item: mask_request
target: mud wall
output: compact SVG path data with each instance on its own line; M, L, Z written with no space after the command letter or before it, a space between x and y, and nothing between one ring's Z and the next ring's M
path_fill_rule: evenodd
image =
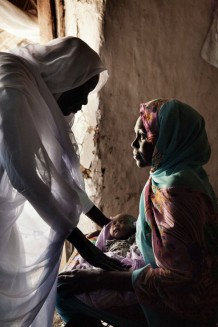
M113 215L121 211L127 212L137 215L139 196L148 175L148 170L137 168L133 159L130 144L134 137L133 129L138 113L140 103L155 98L176 98L189 104L199 111L205 117L207 130L212 149L211 159L206 168L217 195L218 193L218 103L218 69L205 62L200 55L201 49L209 27L211 18L211 2L207 0L169 0L165 1L159 0L111 0L106 2L104 21L104 45L101 52L102 57L108 67L110 78L100 95L101 122L100 127L100 150L103 179L101 205L106 215Z

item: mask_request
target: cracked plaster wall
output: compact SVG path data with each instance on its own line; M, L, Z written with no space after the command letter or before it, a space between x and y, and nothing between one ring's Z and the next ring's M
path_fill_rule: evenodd
M75 120L73 126L73 131L79 146L81 167L84 177L87 193L98 207L101 199L102 181L101 162L99 158L98 147L99 139L98 128L98 124L100 120L99 99L98 95L93 94L89 96L88 105L82 108L84 109L75 115ZM85 1L65 0L65 13L66 35L71 35L79 37L89 44L95 51L99 53L102 45L102 29L104 5L105 1L101 0L89 0ZM82 215L78 226L85 233L95 230L97 226L89 219L84 215Z
M95 203L101 207L106 215L114 215L119 212L128 212L137 215L138 211L138 203L141 191L148 176L148 169L141 169L137 168L133 159L130 145L134 137L133 129L138 113L140 103L157 97L176 98L193 106L205 117L207 130L212 149L211 159L206 168L215 191L218 195L218 170L217 166L218 140L218 115L217 100L218 70L204 61L199 55L210 24L211 14L211 2L207 0L170 0L166 1L156 0L142 0L74 1L67 0L66 5L67 35L78 35L100 53L109 71L110 78L96 99L91 99L90 105L78 119L85 120L82 130L84 142L81 154L81 162L84 167L91 170L91 179L87 179L88 191ZM93 139L95 135L98 140L100 160L97 155ZM101 49L102 35L105 38ZM87 119L91 119L91 123L87 123Z
M218 94L217 88L218 82L218 69L205 62L199 55L210 24L211 14L211 1L205 0L169 0L165 1L157 0L111 0L106 3L104 22L104 37L103 58L109 70L110 79L100 94L100 98L103 104L101 113L102 117L100 128L100 141L101 164L104 171L103 186L101 202L105 214L112 215L122 211L137 215L140 194L148 175L148 169L141 169L137 168L133 159L130 145L134 137L133 127L139 112L139 104L155 98L177 98L189 104L195 108L204 116L209 139L212 149L212 155L209 164L205 167L217 195L218 195Z

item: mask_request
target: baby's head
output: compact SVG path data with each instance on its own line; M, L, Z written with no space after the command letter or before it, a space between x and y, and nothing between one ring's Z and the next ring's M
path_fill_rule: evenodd
M135 221L136 221L134 217L130 215L124 214L120 214L113 217L112 216L112 221L110 229L110 236L116 239L126 239L135 233Z

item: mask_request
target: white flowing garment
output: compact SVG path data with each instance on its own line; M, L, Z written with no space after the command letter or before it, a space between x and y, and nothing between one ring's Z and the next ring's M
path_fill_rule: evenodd
M0 327L48 327L52 326L56 292L56 282L63 243L65 239L77 224L82 210L80 197L87 197L84 192L84 183L80 172L79 161L76 151L76 145L69 136L70 129L55 100L53 95L78 87L97 74L105 75L106 71L96 52L80 39L72 37L66 37L51 41L46 45L32 45L22 48L18 48L11 53L0 53Z

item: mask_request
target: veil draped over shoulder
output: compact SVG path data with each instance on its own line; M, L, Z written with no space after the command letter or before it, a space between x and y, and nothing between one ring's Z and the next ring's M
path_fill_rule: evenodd
M107 79L107 72L96 52L80 39L72 37L66 37L50 41L47 45L34 44L21 48L17 48L9 53L0 53L0 255L1 259L0 268L0 327L23 327L52 326L56 289L56 279L58 271L63 243L65 239L77 224L82 210L79 193L84 193L84 183L80 171L76 142L72 143L72 134L69 138L70 128L60 110L55 99L55 94L60 93L78 87L97 74L101 76L99 89ZM93 205L90 200L90 209Z

